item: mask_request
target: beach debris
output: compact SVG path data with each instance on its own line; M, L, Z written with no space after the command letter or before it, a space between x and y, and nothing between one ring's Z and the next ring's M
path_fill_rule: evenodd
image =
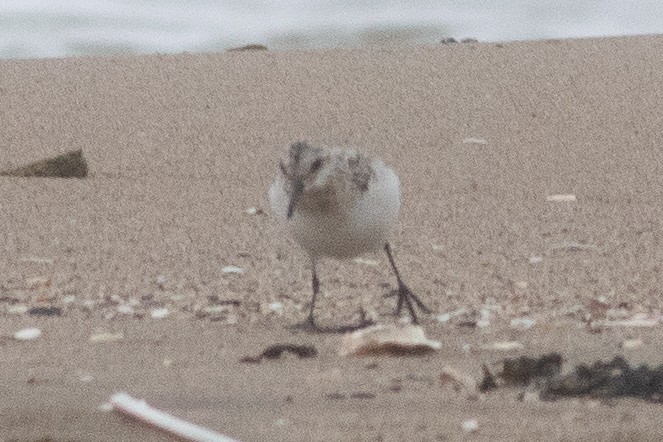
M464 307L463 307L456 310L449 312L440 314L435 317L436 320L441 323L445 323L456 317L462 316L467 314L470 312Z
M284 303L277 301L268 303L264 303L260 305L260 312L263 314L274 314L278 316L282 316L284 312Z
M373 266L377 266L381 263L379 261L375 260L368 259L362 258L355 258L353 261L358 264Z
M237 266L231 265L227 265L229 266L224 266L221 270L222 273L227 274L243 274L245 270Z
M40 264L49 265L53 265L55 261L51 258L37 257L23 257L25 258L20 258L21 263L22 262Z
M473 37L465 37L460 40L461 43L478 43L479 41L477 38Z
M501 341L482 345L479 347L483 350L490 350L505 351L520 350L524 349L524 345L520 342L516 341Z
M23 304L16 304L14 305L10 305L7 309L7 313L14 314L26 314L29 309L27 305Z
M33 290L41 288L46 288L51 287L52 283L51 278L38 276L39 277L33 277L26 279L26 285L29 289L33 289Z
M471 419L464 421L462 424L462 428L465 432L472 433L477 432L479 428L478 421L475 419Z
M441 348L441 343L437 341L426 339L423 328L417 325L399 323L390 325L376 325L345 334L341 340L339 352L340 356L376 356L380 355L399 356L416 356L430 353Z
M489 327L491 322L491 318L492 314L490 309L485 307L480 310L480 314L479 318L476 322L476 327L483 328Z
M152 319L162 319L168 316L170 313L168 308L155 308L150 311L150 315Z
M266 348L262 353L257 356L246 356L241 358L239 362L248 363L259 363L263 359L278 359L286 352L292 353L301 359L304 358L312 358L318 355L317 349L313 346L308 345L286 344L275 344Z
M42 177L65 178L85 178L88 173L88 167L86 159L84 158L82 150L72 151L53 157L31 163L21 167L0 171L0 176L17 177Z
M124 339L124 333L120 332L114 333L103 332L105 333L92 334L89 338L89 342L97 343L108 342L118 341Z
M654 315L642 313L637 313L629 318L621 320L612 320L598 321L602 326L609 327L630 327L634 328L647 327L652 327L660 325L663 320L663 317L659 315Z
M229 48L226 50L230 52L251 51L264 51L268 50L267 46L266 46L262 44L248 44L243 46L237 47Z
M350 394L350 398L353 399L373 399L377 396L373 393L369 392L354 392Z
M591 364L580 364L567 373L562 371L563 357L558 353L550 353L536 358L526 357L504 359L501 364L503 368L495 374L486 366L484 366L484 376L479 388L482 392L505 386L514 386L527 387L519 396L523 400L533 400L537 393L540 400L557 400L568 397L590 397L596 399L606 399L624 397L633 397L663 403L663 364L653 368L646 364L632 366L620 355L607 362L597 361Z
M35 327L27 327L29 328L24 328L17 331L13 334L13 339L21 341L34 340L40 337L42 333L40 329Z
M455 38L451 37L445 37L439 42L442 44L449 44L458 43L458 42Z
M155 277L155 281L160 290L164 290L165 286L167 282L167 278L163 274L159 274Z
M133 306L127 303L126 304L122 304L117 307L116 310L119 313L125 315L132 315L136 312Z
M536 320L526 317L521 317L519 318L513 318L510 322L510 326L513 328L525 329L529 329L533 327L536 323Z
M81 382L88 383L94 380L94 378L92 375L85 373L79 375L79 379Z
M619 348L626 350L634 349L637 348L641 347L645 344L644 343L642 339L630 339L622 341L619 345Z
M27 313L32 316L61 316L62 310L60 307L50 306L36 306L38 307L33 307L28 310Z
M546 201L551 202L575 202L577 199L575 195L571 194L554 194L546 197Z
M572 242L564 242L557 244L552 245L549 249L551 251L582 252L580 251L598 251L599 249L596 245L577 242L570 241Z
M114 394L109 401L112 409L137 420L185 440L196 442L233 442L235 440L203 427L184 420L150 406L145 401L136 399L123 392Z
M476 380L472 377L459 371L452 367L444 366L439 376L442 386L450 385L455 392L466 392L468 399L477 399L479 391Z
M200 307L196 312L196 317L201 318L209 318L212 322L223 321L229 323L237 323L237 318L236 314L232 310L233 306L229 304L227 305L215 305Z
M538 255L531 255L528 260L530 264L534 264L533 265L541 263L543 261L543 257Z
M472 144L483 145L487 145L488 143L485 139L481 138L466 138L462 140L463 145L464 144Z
M265 212L261 209L254 207L250 207L244 210L247 215L255 216L253 215L263 215L264 213Z

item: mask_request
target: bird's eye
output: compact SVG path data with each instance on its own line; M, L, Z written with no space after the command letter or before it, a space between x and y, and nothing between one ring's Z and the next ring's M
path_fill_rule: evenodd
M312 164L310 170L314 173L318 171L322 165L323 162L322 159L316 159Z

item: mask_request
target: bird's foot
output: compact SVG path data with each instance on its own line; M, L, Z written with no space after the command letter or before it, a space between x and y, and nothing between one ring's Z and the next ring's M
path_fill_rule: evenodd
M417 325L419 322L415 310L415 304L422 313L429 314L433 312L420 300L418 296L413 293L402 281L399 285L398 289L394 290L386 296L397 296L398 298L395 316L399 317L404 304L407 307L412 323Z

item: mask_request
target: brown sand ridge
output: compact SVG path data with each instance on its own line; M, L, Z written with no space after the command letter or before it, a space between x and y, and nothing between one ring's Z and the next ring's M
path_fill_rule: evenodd
M663 363L663 326L635 327L621 324L639 314L655 323L663 305L661 278L663 227L663 111L663 36L349 50L226 52L220 54L0 61L0 171L82 148L89 166L88 178L77 180L0 177L0 335L9 336L23 327L40 327L43 336L34 341L0 340L0 440L163 440L163 435L97 408L115 391L125 391L158 407L243 441L374 440L658 440L663 434L658 422L662 405L630 398L607 403L590 399L520 402L515 391L501 389L473 401L439 383L445 365L479 378L482 365L510 356L560 352L570 364L623 355L632 362ZM268 209L266 190L276 170L275 159L290 142L301 139L327 144L349 144L382 158L398 170L403 184L402 231L393 247L406 282L437 312L422 322L428 336L442 342L442 350L423 357L342 358L337 355L338 337L293 332L286 327L304 317L310 291L306 258L282 231ZM319 266L323 295L316 314L324 324L355 320L360 307L388 322L396 300L382 297L395 283L384 257L369 257L380 264L327 262ZM290 357L246 365L239 360L278 343L313 345L316 357ZM534 319L530 329L511 327L512 319ZM461 424L476 418L479 430L468 435ZM490 350L499 342L520 342L513 350ZM576 201L547 201L556 194L575 195ZM110 342L90 342L90 336L112 337Z

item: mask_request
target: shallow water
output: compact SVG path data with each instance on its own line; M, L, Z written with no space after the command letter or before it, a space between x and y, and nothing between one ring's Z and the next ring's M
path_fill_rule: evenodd
M559 0L554 2L541 0L412 0L408 2L389 0L354 1L313 0L308 2L288 0L255 0L250 2L237 0L190 0L186 2L171 0L68 0L64 2L45 0L3 0L0 4L0 58L58 57L62 56L215 51L251 43L262 43L273 49L313 48L378 44L407 44L436 43L446 36L477 38L482 41L495 41L655 33L663 33L663 3L658 0Z

